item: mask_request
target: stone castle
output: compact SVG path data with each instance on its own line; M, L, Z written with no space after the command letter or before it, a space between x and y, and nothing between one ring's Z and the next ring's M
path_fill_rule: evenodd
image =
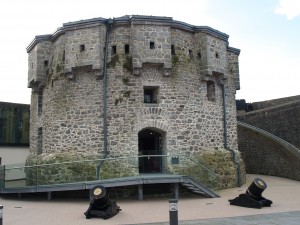
M237 163L230 157L222 157L227 155L239 156L238 148L235 94L239 87L239 69L238 58L241 50L229 46L228 35L206 26L195 26L166 17L142 16L126 16L112 19L97 18L66 23L53 34L36 36L27 48L28 57L28 87L32 88L30 130L30 155L28 162L33 158L38 159L40 163L48 163L52 156L63 155L65 160L101 157L116 157L130 155L165 155L188 154L195 155L220 153L222 159L228 159L234 168ZM152 172L163 172L169 169L170 162L162 160L152 163L146 160L121 166L134 174ZM228 174L234 180L237 176L235 168ZM218 167L229 163L220 160ZM227 180L228 186L234 186L234 182Z

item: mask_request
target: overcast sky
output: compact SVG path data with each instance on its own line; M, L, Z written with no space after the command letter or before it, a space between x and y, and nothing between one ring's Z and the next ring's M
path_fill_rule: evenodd
M173 17L173 19L200 26L209 26L229 35L229 46L241 49L241 53L239 59L241 90L237 91L237 99L244 99L248 102L252 102L292 96L300 94L300 11L300 0L168 0L105 0L87 0L83 1L71 0L53 0L49 1L27 0L2 0L0 4L0 27L1 31L0 40L1 45L0 64L0 101L7 102L23 103L30 104L31 89L27 88L28 62L28 56L26 52L26 48L36 35L51 34L64 23L97 17L110 18L126 15L142 15L165 16Z

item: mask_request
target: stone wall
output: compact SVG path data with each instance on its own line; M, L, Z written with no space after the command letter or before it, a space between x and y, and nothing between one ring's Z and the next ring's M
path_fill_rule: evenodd
M234 52L228 52L228 64L229 62L228 69L231 74L232 72L235 82L235 86L236 90L240 90L240 86L239 71L239 66L238 55Z
M82 153L74 151L68 151L70 152L56 153L43 153L37 156L33 155L27 156L26 163L27 167L25 168L26 178L26 184L30 186L35 185L44 185L53 184L70 183L90 181L101 179L117 178L121 177L134 176L138 175L137 158L117 159L110 158L100 162L101 155L94 153ZM99 165L101 165L101 169L99 169Z
M252 174L260 174L283 177L296 180L300 180L300 167L299 158L277 143L266 137L248 129L238 126L239 148L242 157L246 167L246 172Z
M49 41L42 41L39 45L35 46L36 47L32 50L32 54L29 55L28 64L28 87L32 88L34 87L34 83L39 83L42 85L44 85L46 81L46 71L48 67L48 64L50 60L51 48L51 42Z
M247 173L253 173L271 175L300 180L299 165L299 158L294 155L281 145L258 133L242 127L238 125L238 137L239 149L246 166ZM249 124L264 130L279 137L284 140L299 148L300 146L300 134L299 129L300 119L300 105L299 96L295 96L291 97L266 101L262 102L252 103L254 111L245 113L238 115L238 120Z
M253 107L253 110L258 110L267 108L271 107L275 107L281 105L291 103L296 101L300 101L300 95L296 96L294 96L283 98L269 100L265 101L255 102L251 103Z
M300 132L299 128L300 122L300 101L293 101L290 103L272 107L259 110L242 114L238 116L238 120L244 122L262 129L269 132L294 145L300 149Z
M172 67L171 58L171 29L169 25L164 23L139 21L138 20L133 22L131 28L132 48L133 68L142 68L143 64L146 63L162 64L164 68L170 69Z
M187 175L193 178L194 180L199 181L205 186L214 190L217 190L235 187L241 185L246 182L245 166L239 152L236 152L236 160L239 164L241 168L237 168L237 165L233 161L233 157L232 153L228 150L221 148L216 148L214 149L208 149L202 152L179 158L180 163L176 164L169 163L168 168L170 172L176 174ZM240 177L238 177L238 173L240 173Z

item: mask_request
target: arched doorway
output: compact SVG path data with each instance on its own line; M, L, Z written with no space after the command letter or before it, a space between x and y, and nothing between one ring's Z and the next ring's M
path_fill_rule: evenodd
M162 172L162 159L161 157L153 156L154 155L161 155L162 153L162 137L161 133L151 129L144 129L138 133L138 137L139 155L143 157L139 157L139 172L142 173L153 173ZM149 157L146 156L148 155Z

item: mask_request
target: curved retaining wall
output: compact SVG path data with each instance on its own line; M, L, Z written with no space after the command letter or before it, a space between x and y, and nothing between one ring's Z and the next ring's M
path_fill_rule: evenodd
M238 129L238 134L239 148L244 162L246 166L246 173L269 175L283 177L296 180L300 180L300 158L291 152L287 150L284 146L273 140L257 132L241 126L239 124Z
M238 121L240 121L238 127L238 140L239 150L246 166L246 172L249 173L271 175L283 177L291 179L300 180L300 160L299 153L291 151L286 144L281 144L277 138L273 139L272 135L274 135L293 145L299 149L300 147L300 134L299 130L300 118L300 96L292 96L292 97L277 99L261 102L251 103L255 111L244 113L238 115ZM240 122L243 122L271 133L271 135L260 133L264 131L257 130L243 126Z
M238 121L244 122L262 129L271 133L292 144L298 148L300 148L300 129L299 127L300 123L300 100L289 103L277 106L269 107L264 109L258 110L238 116Z

